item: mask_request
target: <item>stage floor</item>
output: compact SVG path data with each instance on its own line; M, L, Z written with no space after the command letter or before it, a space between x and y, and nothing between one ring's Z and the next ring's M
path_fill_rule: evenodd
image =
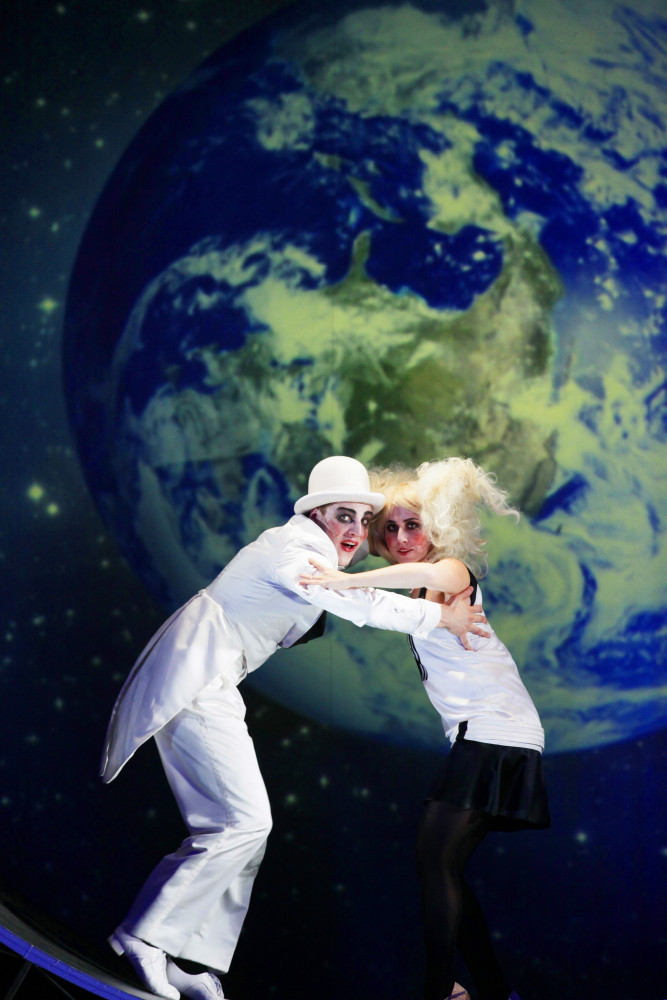
M57 940L57 929L50 927L40 927L26 916L19 916L0 901L0 943L24 961L6 962L2 964L4 981L0 984L0 994L7 1000L17 995L19 1000L36 995L35 978L41 971L56 987L62 981L61 994L70 995L65 987L65 982L71 984L88 993L113 1000L126 1000L130 997L154 1000L154 996L112 970L114 957L110 950L109 968L79 952L68 943ZM40 990L40 997L45 994Z

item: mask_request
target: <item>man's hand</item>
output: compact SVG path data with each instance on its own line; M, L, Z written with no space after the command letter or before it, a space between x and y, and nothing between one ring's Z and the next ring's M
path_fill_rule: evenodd
M440 621L438 627L445 628L459 638L465 649L472 650L466 634L470 633L488 638L488 632L481 627L487 621L481 605L470 605L469 601L472 587L470 586L452 597L442 605Z

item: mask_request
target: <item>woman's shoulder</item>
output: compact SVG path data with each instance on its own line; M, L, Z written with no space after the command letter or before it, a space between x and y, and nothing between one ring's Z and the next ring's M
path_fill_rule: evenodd
M457 594L469 586L473 587L473 596L478 583L465 562L456 557L445 557L432 563L440 578L442 586L438 589L450 596Z

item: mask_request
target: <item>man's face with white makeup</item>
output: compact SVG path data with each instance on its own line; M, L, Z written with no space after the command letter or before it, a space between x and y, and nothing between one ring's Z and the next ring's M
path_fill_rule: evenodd
M339 568L349 565L354 554L367 537L369 524L372 517L372 508L370 504L357 502L343 501L328 504L310 511L309 517L323 529L336 547Z

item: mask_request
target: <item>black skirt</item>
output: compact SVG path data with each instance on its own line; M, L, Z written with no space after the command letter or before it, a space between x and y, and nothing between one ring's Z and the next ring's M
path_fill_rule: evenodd
M463 809L480 810L491 816L491 830L511 831L529 828L545 829L551 825L546 787L543 774L541 752L531 749L491 744L464 739L461 733L447 755L440 771L426 799L445 802Z

